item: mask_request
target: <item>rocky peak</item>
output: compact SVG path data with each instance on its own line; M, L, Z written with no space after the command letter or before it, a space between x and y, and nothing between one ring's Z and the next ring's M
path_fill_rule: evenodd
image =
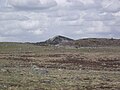
M61 44L62 43L74 41L75 40L62 36L58 35L45 41L46 43L56 45L57 44Z

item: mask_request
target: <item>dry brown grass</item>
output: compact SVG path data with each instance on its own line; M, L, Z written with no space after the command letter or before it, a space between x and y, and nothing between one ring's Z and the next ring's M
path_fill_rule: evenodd
M8 46L7 48L3 47L2 48L0 52L0 90L120 90L120 54L119 52L120 48L116 47L117 48L113 47L105 49L95 48L91 48L71 49L65 48L43 47L28 45L27 46L23 45L19 45L14 47ZM46 73L41 73L45 71L44 70L49 71ZM32 66L36 66L35 70ZM23 50L25 51L20 51Z

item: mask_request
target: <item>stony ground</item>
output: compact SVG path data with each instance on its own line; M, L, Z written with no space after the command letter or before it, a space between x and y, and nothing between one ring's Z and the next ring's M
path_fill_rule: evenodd
M63 47L43 46L37 46L26 44L5 43L0 43L0 90L120 90L120 47L103 47L95 48L97 47L92 48L88 47L89 48L79 48L79 49L67 47Z

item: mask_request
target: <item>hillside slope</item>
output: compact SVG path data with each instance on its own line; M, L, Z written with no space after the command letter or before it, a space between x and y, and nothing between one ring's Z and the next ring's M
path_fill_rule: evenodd
M120 39L114 39L100 38L88 38L86 39L82 39L76 40L70 44L72 44L72 45L80 47L98 47L111 46L120 46Z
M74 40L67 37L62 36L58 35L59 36L56 36L47 40L44 42L38 42L35 44L42 45L58 45L70 42L73 42Z
M39 42L34 44L37 45L57 45L66 46L81 47L100 47L115 46L120 46L120 39L116 39L110 38L112 39L106 38L91 38L81 39L75 40L62 36L56 36L54 37L49 39L43 42Z

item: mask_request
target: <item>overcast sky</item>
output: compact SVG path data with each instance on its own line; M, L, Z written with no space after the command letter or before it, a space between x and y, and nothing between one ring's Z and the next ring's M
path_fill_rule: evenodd
M0 41L13 41L11 42L17 41L21 41L26 42L31 41L29 42L43 41L47 39L56 35L64 35L75 39L82 38L91 38L95 37L102 38L106 37L109 38L113 37L114 38L120 38L120 0L0 0Z

